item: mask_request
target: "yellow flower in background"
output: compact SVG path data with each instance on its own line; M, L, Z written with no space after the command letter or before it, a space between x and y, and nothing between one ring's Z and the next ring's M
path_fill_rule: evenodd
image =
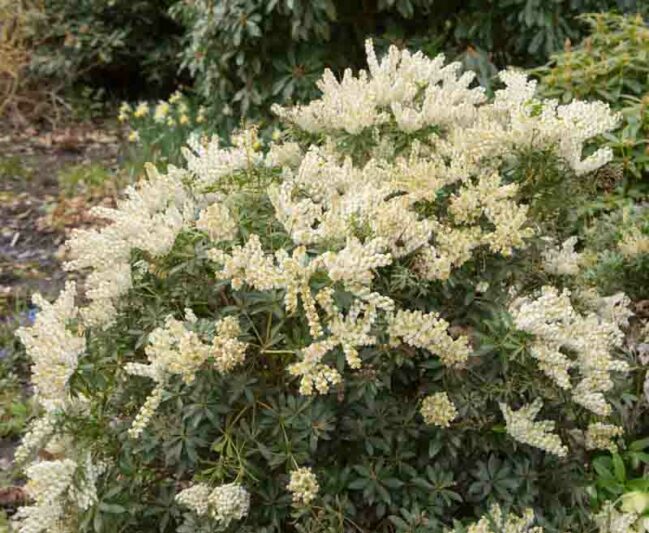
M171 117L169 117L166 122L167 126L172 127L176 125L176 121Z
M145 102L139 102L133 113L134 118L141 118L145 116L149 113L149 107L147 103Z
M135 143L139 142L140 138L139 133L137 130L133 130L129 133L128 137L128 141L134 143Z
M201 105L198 110L197 116L196 119L196 123L199 124L203 123L205 120L205 108Z
M170 104L174 104L180 101L182 97L182 93L181 92L177 90L170 96L169 101Z
M119 110L118 119L119 122L126 122L131 111L131 106L127 103L129 102L123 102L120 106Z
M180 114L187 114L189 110L188 106L187 106L186 102L182 101L178 104L178 110Z
M153 117L156 122L160 123L164 122L165 119L169 113L170 109L169 103L164 101L159 101L154 111Z
M189 119L187 115L183 113L184 114L181 114L178 120L180 125L185 125L189 123Z

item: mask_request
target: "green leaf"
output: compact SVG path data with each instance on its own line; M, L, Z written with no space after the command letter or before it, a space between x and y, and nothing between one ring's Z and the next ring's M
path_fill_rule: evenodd
M629 449L633 451L641 451L648 447L649 447L649 437L647 437L642 439L636 440L634 441L629 444Z
M118 504L114 504L103 502L99 502L99 509L107 513L116 514L120 514L126 512L126 508Z
M356 490L361 490L367 487L370 482L370 480L365 478L358 478L347 485L349 489Z
M624 484L626 480L626 471L624 463L620 455L616 453L615 455L614 453L612 458L614 473L616 478L620 483Z

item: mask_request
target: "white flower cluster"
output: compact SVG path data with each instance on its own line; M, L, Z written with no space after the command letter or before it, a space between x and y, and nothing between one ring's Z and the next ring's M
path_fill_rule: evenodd
M500 157L515 148L553 149L578 175L594 170L612 160L611 148L601 148L582 160L583 145L589 140L617 126L618 118L603 102L572 102L562 106L555 100L540 100L535 98L536 82L528 80L525 74L511 70L500 72L500 78L506 88L497 91L494 102L488 102L481 87L470 87L476 75L470 71L459 75L462 66L456 62L445 66L442 54L431 60L421 53L414 54L391 47L386 57L378 62L370 40L366 44L369 72L361 71L356 78L348 69L339 83L328 69L318 84L323 96L307 105L286 109L275 106L274 111L281 117L312 133L332 133L342 131L355 136L365 130L394 125L403 132L411 133L432 127L447 130L447 140L439 143L440 151L448 156L457 156L469 168L475 168L482 159Z
M152 165L147 165L148 180L142 181L138 188L130 187L126 189L126 199L115 209L100 207L93 208L92 213L101 218L109 220L110 224L100 229L78 229L73 231L71 239L67 243L69 259L64 266L69 271L88 272L85 282L85 295L91 303L81 311L86 323L93 326L104 326L110 324L115 317L117 300L132 287L131 267L130 262L132 250L139 249L153 257L165 255L171 248L179 232L193 215L194 209L193 203L182 183L183 171L171 167L167 175L160 175Z
M342 382L342 377L338 370L322 362L325 355L335 347L334 343L329 341L320 341L312 344L303 350L299 361L290 365L288 370L291 375L300 377L299 393L305 395L311 395L316 393L323 394L329 392L332 387Z
M371 159L361 168L355 168L350 160L342 160L330 147L309 149L297 170L286 169L281 183L268 190L276 215L297 244L348 242L340 261L330 265L337 279L367 284L372 277L371 266L388 265L395 259L415 252L414 270L427 279L446 279L454 269L470 259L475 248L486 245L494 252L509 255L533 233L526 225L527 207L516 203L517 186L503 183L494 163L517 147L551 148L579 173L602 166L611 155L604 149L581 161L582 146L587 140L614 127L617 119L603 104L575 103L560 107L557 102L534 99L535 84L521 74L509 71L500 75L507 88L499 91L494 103L487 103L481 88L470 88L473 74L458 76L459 64L445 65L442 55L433 60L392 47L380 63L369 41L367 45L369 73L362 71L357 78L348 70L339 84L328 70L319 86L324 96L308 105L288 109L274 108L279 115L307 131L330 133L343 131L354 136L369 127L381 146L382 126L393 124L408 134L429 127L443 127L445 135L430 135L426 150L414 142L408 155L390 163L384 158ZM452 197L450 209L453 224L419 216L412 207L419 200L435 201L438 190L459 180L464 183L459 193ZM350 240L360 230L370 233L366 243Z
M426 424L442 427L449 427L451 422L459 415L454 405L445 392L441 392L428 396L423 399L420 411Z
M90 453L85 453L85 460L82 464L81 474L77 477L75 482L70 486L69 493L70 497L76 506L81 510L86 510L96 503L98 499L96 485L98 478L106 469L107 465L104 461L100 461L93 463Z
M408 158L399 158L393 163L371 159L363 168L356 168L349 159L340 162L337 155L320 148L311 148L295 171L286 169L281 183L269 188L269 196L275 208L276 216L297 244L320 244L329 247L327 258L331 275L348 283L367 284L374 277L370 269L391 264L394 260L414 253L417 258L415 271L430 279L446 279L454 268L458 267L471 258L473 250L484 245L496 253L510 255L514 249L522 247L533 232L527 226L527 206L516 204L517 185L503 184L499 175L493 171L478 173L474 181L463 171L453 171L439 154L432 153L425 156L415 146ZM466 182L457 195L453 196L450 209L453 220L442 223L434 217L423 218L415 212L415 203L421 200L435 201L437 193L441 188L462 178ZM359 231L368 235L363 243L357 236ZM331 250L338 245L342 250Z
M624 434L623 428L615 425L598 422L590 423L585 434L585 446L587 450L603 449L607 449L614 452L618 449L613 439Z
M531 404L526 405L515 411L505 404L501 402L500 407L506 423L506 430L509 435L517 441L540 449L560 457L565 457L568 451L567 447L563 445L559 437L551 432L554 430L555 422L546 420L542 421L533 421L543 406L542 400L538 398Z
M528 80L524 73L510 70L500 72L500 79L507 85L504 89L497 91L492 110L496 119L486 123L479 121L476 131L490 137L500 137L500 141L515 147L541 149L552 149L579 175L593 171L612 160L613 154L610 148L601 148L582 160L583 145L589 140L614 129L619 121L619 115L612 113L607 103L599 102L589 102L575 101L565 105L559 105L558 100L539 100L534 97L537 82Z
M226 526L233 520L239 520L246 516L249 510L250 502L250 496L246 489L235 483L230 483L215 488L210 494L208 498L208 506L211 510L216 520Z
M250 504L250 495L246 489L237 483L232 483L221 485L213 489L206 484L200 483L185 489L176 495L176 500L179 504L188 508L200 516L208 515L219 523L223 527L227 527L233 520L240 520L248 515Z
M37 461L24 470L28 479L25 489L33 503L27 506L20 507L12 519L16 533L35 533L48 532L73 533L74 530L69 522L71 506L78 512L82 512L90 508L97 500L97 494L95 484L97 478L106 467L102 464L93 464L88 453L84 464L81 468L73 459Z
M491 231L482 230L475 245L487 245L493 252L500 253L506 256L511 255L513 249L523 247L525 239L531 237L533 233L531 229L524 227L527 221L527 206L517 204L514 199L519 187L515 184L503 184L501 178L497 172L480 175L476 183L465 183L458 194L452 198L449 209L456 222L464 224L475 224L483 215L495 229ZM468 226L476 231L476 226Z
M335 282L342 281L346 287L353 291L365 286L369 286L374 276L373 271L377 268L391 264L392 258L390 254L382 253L386 246L384 239L377 238L362 244L355 236L347 239L346 246L337 252L327 252L321 256L322 261L329 274L330 279Z
M356 240L351 240L346 248L337 253L327 252L310 258L303 246L296 247L290 257L285 250L280 250L273 255L264 253L259 236L252 234L244 246L234 246L230 253L215 249L209 251L209 258L223 267L216 274L217 278L230 280L233 290L241 289L245 284L257 290L285 289L284 305L288 313L294 313L298 308L298 301L301 300L314 342L300 351L300 360L288 367L289 373L301 377L300 390L301 394L327 393L331 387L342 380L337 370L323 363L324 356L339 346L342 350L351 369L358 369L362 365L357 348L375 344L377 339L369 333L378 316L378 310L391 311L394 305L390 299L371 292L365 286L371 282L371 269L381 263L382 259L372 259L383 255L372 253L372 244L365 248ZM325 270L333 282L342 280L357 298L345 316L334 305L330 290L324 290L314 297L308 282L317 270ZM351 259L352 249L357 246L369 251L360 264ZM324 323L319 313L317 303L325 313Z
M580 254L575 252L574 248L577 243L577 237L573 236L564 241L560 247L549 247L543 254L543 269L548 273L561 276L574 276L579 273L580 265L582 258Z
M260 146L256 129L250 128L232 137L233 146L224 148L220 144L218 137L214 136L208 140L192 136L188 140L188 146L181 151L187 162L187 168L194 178L194 185L199 191L221 183L223 178L242 170L261 165L263 161L263 155L259 150Z
M196 373L209 357L213 357L215 366L222 373L228 372L244 361L246 344L236 339L240 332L238 321L233 317L227 317L216 323L216 333L211 345L203 342L197 333L185 327L183 322L168 315L163 326L150 333L148 344L145 349L149 364L131 362L126 364L125 371L131 375L148 377L157 384L136 417L128 434L135 438L142 433L155 411L161 403L165 385L171 375L178 375L189 385L195 378ZM190 322L195 318L192 313L187 313Z
M38 533L51 530L55 531L66 530L64 522L65 505L68 491L72 483L73 476L77 467L76 463L69 459L52 461L42 461L34 463L25 470L28 480L26 487L27 493L34 502L32 505L21 507L14 517L13 525L18 533Z
M469 526L466 531L468 533L543 533L543 528L533 525L535 520L533 509L526 509L521 517L512 513L504 514L498 504L494 504L490 508L488 513L482 516L478 522Z
M217 279L229 280L234 290L242 289L244 283L257 290L263 291L285 287L287 283L286 277L280 268L275 265L274 257L265 253L258 235L252 234L244 246L234 246L229 254L217 249L213 249L208 252L208 257L214 262L222 265L222 269L216 272Z
M292 493L293 502L297 505L308 505L316 498L319 491L319 485L316 476L309 467L301 467L290 472L290 479L286 489Z
M202 210L196 223L197 228L207 233L211 240L216 242L223 241L230 241L236 236L238 229L237 222L232 216L229 209L221 202L217 201Z
M208 499L212 489L209 485L202 483L197 483L183 490L176 495L175 499L178 504L188 508L195 513L200 516L206 515L208 511Z
M610 352L621 344L623 337L618 322L628 319L628 314L619 311L619 299L604 300L599 313L592 312L584 316L575 311L571 303L569 290L560 293L555 287L544 286L538 299L520 298L512 303L510 310L517 328L532 334L535 338L530 349L532 356L537 359L540 369L559 386L572 392L573 400L597 415L606 416L610 414L611 408L603 394L613 387L610 371L628 371L628 366L625 362L613 359ZM573 387L569 372L573 367L578 369L581 380ZM567 352L576 353L575 360L571 359Z
M342 130L352 135L357 134L369 127L388 122L391 115L402 130L410 133L432 125L444 125L460 122L467 122L474 118L475 106L485 101L484 91L481 87L469 88L475 77L475 73L468 73L458 76L461 66L460 62L444 66L444 58L441 54L432 61L420 52L412 54L406 50L400 51L395 47L390 47L388 55L379 62L373 48L372 43L369 39L366 43L369 72L361 71L358 77L354 77L350 69L346 70L342 80L338 82L331 71L327 70L318 85L323 94L322 98L307 105L289 109L275 108L279 115L293 122L306 131L313 132Z
M269 167L286 167L293 168L298 166L302 160L303 154L299 144L294 142L278 143L272 142L269 147L268 151L265 158L265 164Z
M156 329L149 334L148 345L144 349L150 364L134 363L127 363L125 369L129 374L148 377L159 383L163 383L171 373L180 375L185 383L191 383L194 379L196 372L208 357L209 346L204 343L197 333L186 328L184 323L170 315L166 318L164 326Z
M449 324L435 313L425 313L418 311L399 310L389 319L388 330L392 345L398 345L400 341L412 346L425 349L434 354L438 355L443 364L450 367L462 366L466 361L470 353L470 349L467 338L463 336L453 339L448 333Z
M213 359L215 367L219 372L224 374L229 372L244 362L247 345L245 342L240 341L237 337L241 334L239 322L235 317L225 317L216 324L216 334L210 347L209 354Z
M70 321L78 318L78 310L75 304L76 286L74 282L68 282L54 304L47 303L38 293L33 296L33 301L40 309L32 326L18 329L17 335L25 346L28 355L32 361L32 382L37 400L47 412L62 409L69 397L68 382L77 367L79 357L86 349L85 338L82 331L73 332L67 327Z
M36 419L31 425L27 433L24 435L19 447L15 450L14 458L17 463L22 463L32 454L43 447L55 432L55 411L46 411L43 416Z
M300 394L310 395L316 392L323 394L329 391L332 386L340 383L342 378L337 370L323 363L323 359L326 354L339 346L344 353L347 365L354 370L362 367L358 347L376 345L376 338L370 333L377 317L377 306L389 306L391 302L385 302L371 294L366 296L377 301L364 302L360 299L354 303L346 315L340 312L333 302L331 291L325 289L317 295L318 302L327 314L326 321L328 336L311 344L301 351L301 360L290 365L288 370L291 375L300 376Z

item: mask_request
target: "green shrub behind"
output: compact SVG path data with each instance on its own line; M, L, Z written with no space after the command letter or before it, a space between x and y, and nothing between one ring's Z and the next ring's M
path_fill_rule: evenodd
M40 83L49 83L56 89L78 88L82 85L89 85L113 93L132 95L148 95L171 90L178 78L179 29L169 17L167 11L174 0L44 0L42 9L32 22L32 43L33 47L30 69L32 77Z
M325 65L340 73L345 67L361 68L363 61L363 39L370 34L384 43L423 49L430 54L442 51L465 62L480 73L482 83L487 84L496 67L514 64L527 67L543 63L569 39L577 42L586 28L576 17L579 13L617 8L627 10L640 9L633 1L595 0L565 0L548 2L539 0L469 0L351 0L227 0L45 0L44 9L33 28L31 71L38 81L52 80L59 89L88 84L105 89L107 95L117 92L132 98L169 93L179 74L215 109L224 133L240 125L241 119L268 119L269 104L307 101L315 96L314 82Z
M590 34L579 44L553 56L550 65L536 70L540 78L542 93L548 97L558 98L562 101L569 101L573 98L588 99L598 99L609 102L612 107L622 113L623 123L618 131L607 135L606 142L614 148L617 161L625 174L637 178L649 178L649 28L646 21L641 16L629 17L606 13L584 15L580 17L590 25Z

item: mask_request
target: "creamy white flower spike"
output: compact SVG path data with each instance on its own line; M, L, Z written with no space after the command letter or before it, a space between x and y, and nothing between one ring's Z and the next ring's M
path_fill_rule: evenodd
M198 371L211 356L214 360L214 365L220 373L227 373L243 362L247 345L237 339L240 332L238 321L233 317L227 317L217 322L215 335L211 345L204 342L197 333L187 328L183 322L169 316L165 319L165 325L156 329L149 335L148 344L145 349L149 364L130 362L126 364L125 370L128 374L151 378L155 383L155 387L136 416L128 433L134 438L139 437L161 403L165 386L172 375L179 375L186 384L192 383Z
M24 436L19 446L14 453L14 458L17 464L23 463L28 457L36 452L43 447L54 433L56 428L55 423L56 416L56 411L46 411L44 415L32 422L27 432Z
M609 450L613 453L617 452L617 447L613 439L623 435L624 431L622 427L599 422L590 423L585 434L585 447L590 450L601 449Z
M521 517L513 513L505 514L497 503L490 507L489 512L482 517L477 523L471 525L466 529L466 533L543 533L543 528L533 525L535 520L534 511L531 509L525 509Z
M188 146L182 150L187 165L187 169L194 178L194 187L199 190L222 184L222 179L246 168L251 168L263 164L263 155L258 149L257 129L250 128L233 137L233 147L223 147L218 137L213 135L210 139L201 139L196 136L190 136L188 140Z
M356 78L348 68L339 83L328 69L318 85L323 94L321 98L306 105L287 109L276 106L272 109L281 117L310 133L343 131L351 135L393 123L404 132L411 133L430 127L446 129L454 147L446 146L446 153L460 153L468 166L474 166L483 158L500 157L514 148L552 149L579 175L598 169L613 158L611 148L601 148L582 160L583 145L591 139L616 127L620 119L605 103L575 101L562 106L553 100L540 100L535 97L536 83L521 72L506 70L499 74L506 88L496 91L494 102L488 103L481 86L470 87L476 75L470 71L460 75L461 65L455 62L444 66L444 56L428 59L420 52L413 54L391 46L386 57L378 61L370 40L366 44L369 73L361 70Z
M560 293L555 287L545 286L536 300L528 297L517 299L511 305L510 310L517 328L535 336L529 351L538 362L539 368L561 388L572 391L572 400L598 415L603 416L610 414L611 408L603 395L613 387L611 371L628 371L626 362L613 359L611 352L622 344L623 335L616 320L611 320L612 311L606 301L602 302L600 312L581 315L572 306L569 290ZM580 381L573 385L569 372L573 367L578 369ZM620 311L616 311L622 324L628 315Z
M71 320L78 319L79 309L75 306L76 286L74 282L68 282L53 305L44 300L40 294L33 295L33 301L40 309L32 326L18 329L17 335L25 346L28 355L32 361L32 382L37 400L47 412L62 408L69 397L68 382L77 367L79 357L86 349L85 337L81 331L74 332L68 327Z
M371 40L366 42L369 72L361 70L356 77L348 68L339 83L330 70L326 70L317 87L322 91L322 99L287 110L275 105L274 110L280 116L293 122L306 131L313 132L342 130L351 135L356 135L371 127L385 123L393 119L402 130L411 133L428 126L444 126L449 124L470 122L475 113L475 106L485 101L484 90L480 87L469 88L476 76L470 71L460 75L461 63L454 63L444 66L444 55L439 55L433 61L420 52L413 54L406 50L400 51L395 47L390 47L387 56L380 61L376 57Z
M203 209L200 213L196 225L197 229L201 230L207 233L212 241L218 242L221 241L230 241L235 238L238 229L237 222L226 205L218 201Z
M526 405L515 411L505 404L501 403L500 408L506 423L506 428L507 432L514 440L540 449L560 457L565 457L568 452L568 448L562 444L560 437L552 433L555 426L555 422L546 420L542 421L533 421L543 406L542 400L537 398L533 403Z
M469 356L470 350L467 337L461 336L454 340L448 333L449 323L434 313L424 313L420 311L414 311L398 310L394 316L390 317L388 328L391 344L398 345L400 341L411 346L425 349L433 354L438 356L443 364L450 367L462 366Z
M147 165L148 179L141 182L138 187L130 187L125 191L126 199L119 203L116 209L98 207L93 209L93 214L111 222L101 229L90 229L74 230L71 238L66 244L68 251L68 261L63 265L66 270L88 273L85 283L85 294L91 303L80 311L87 325L107 327L115 318L119 299L131 289L132 281L130 260L132 251L138 249L154 257L162 256L169 252L177 236L193 217L194 208L192 199L182 182L186 172L171 167L167 175L162 175L151 165Z
M36 461L26 468L25 473L28 480L24 488L32 501L30 505L20 507L12 518L12 524L16 533L48 533L52 532L71 533L75 530L72 517L88 509L97 501L96 480L106 467L103 463L94 464L91 460L90 454L86 454L85 460L80 464L71 459Z
M560 247L551 246L543 252L543 267L545 271L551 274L563 276L573 276L578 274L580 270L580 266L582 259L581 255L574 250L578 240L576 236L573 236L564 241Z

